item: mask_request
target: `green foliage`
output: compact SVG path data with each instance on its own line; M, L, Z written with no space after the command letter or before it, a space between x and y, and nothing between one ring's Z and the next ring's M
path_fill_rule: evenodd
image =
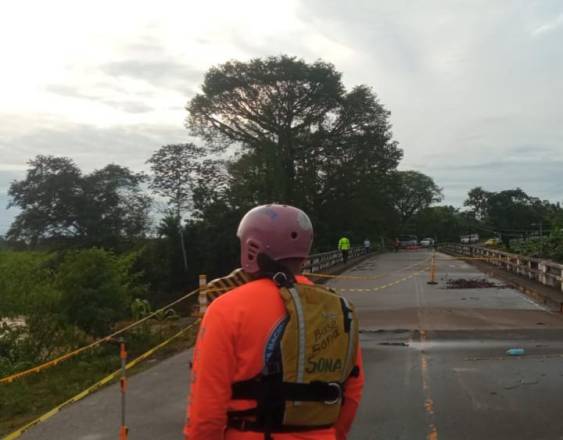
M46 253L34 252L0 251L0 317L13 317L26 313L42 297L52 297L57 296L52 282L53 272L51 265L53 257Z
M65 350L80 341L81 335L65 322L60 311L60 292L55 284L56 257L45 253L4 251L0 253L0 307L0 318L8 319L13 325L3 325L0 331L0 356L1 360L0 371L5 373L27 367L46 359L59 350Z
M499 231L508 233L529 230L541 222L548 224L550 216L561 210L557 206L527 194L519 188L497 192L488 192L479 187L470 190L464 205L470 208L469 213L474 219L481 223Z
M360 85L347 92L334 65L320 61L310 64L292 57L282 56L251 60L247 63L234 61L213 68L206 74L201 93L188 103L187 125L193 134L201 136L208 142L207 153L212 154L234 144L241 147L225 168L226 174L214 173L227 188L217 191L218 184L202 186L198 201L202 207L197 218L205 218L206 223L222 219L224 224L190 225L190 230L208 229L218 233L222 239L217 241L229 244L227 255L231 256L230 241L226 236L236 231L230 224L250 208L258 204L277 202L289 203L304 209L317 227L317 247L332 246L343 230L352 230L361 241L367 235L379 234L386 229L394 213L388 195L391 176L403 154L392 137L388 113L369 86ZM205 253L203 267L215 256ZM219 246L210 252L222 255L223 249ZM222 208L226 214L208 216ZM209 235L206 239L216 241Z
M142 191L141 184L148 180L143 173L135 173L127 168L114 164L110 164L85 176L82 180L83 193L77 206L77 223L76 228L80 238L79 243L88 246L102 246L117 249L122 242L127 242L144 237L148 224L148 215L152 200Z
M563 263L563 229L559 228L555 228L549 235L542 237L535 237L524 240L519 240L515 243L511 243L511 250L516 253L531 256L549 259Z
M113 323L126 316L127 309L135 283L130 280L129 270L132 264L131 259L121 260L112 253L99 249L95 248L77 252L68 252L59 268L56 279L56 284L61 293L61 304L62 312L68 322L88 333L97 336L101 336L108 333Z
M13 182L10 186L8 194L11 198L8 207L16 206L22 210L18 215L7 234L8 238L22 238L28 240L34 248L41 237L63 236L73 229L77 213L75 209L81 190L81 171L70 158L39 155L28 162L29 166L26 179Z
M469 222L475 231L484 231L487 235L500 236L507 250L520 251L528 255L541 255L551 258L558 255L557 246L557 239L547 238L532 238L542 231L560 228L563 223L563 211L560 205L551 203L529 195L519 188L495 192L489 192L477 187L470 191L464 205L468 207L467 215Z
M203 273L208 275L209 279L221 276L231 271L240 264L240 249L236 232L242 213L231 208L225 202L217 201L206 207L204 211L204 221L196 220L188 222L186 229L186 239L189 244L188 251L188 257L191 262L191 267L195 274Z
M131 310L132 316L135 321L143 318L153 313L153 311L149 301L136 298L131 304ZM165 310L160 310L155 314L153 318L158 321L170 320L174 320L179 319L179 315L177 313L174 309L167 309Z
M405 225L415 214L427 208L432 204L441 200L442 196L441 190L435 183L432 178L416 171L399 171L395 173L392 189L393 203L398 213L401 225Z
M144 300L139 298L135 298L132 302L130 306L131 310L131 315L134 321L138 321L151 313L152 309L148 300Z
M413 216L411 220L408 224L408 229L416 232L420 240L426 237L434 238L441 242L455 242L459 241L459 237L465 232L466 227L465 220L458 210L452 206L436 206L423 209Z
M146 232L150 202L150 198L141 191L140 185L145 179L145 175L134 173L124 167L112 164L84 176L71 159L49 156L38 156L29 162L29 168L25 179L13 182L9 188L10 205L22 209L8 231L7 238L14 240L25 240L33 249L40 243L49 247L92 246L96 245L116 248L125 241L141 237Z
M468 196L464 203L464 206L469 207L471 216L478 220L483 220L487 217L488 201L492 194L484 190L480 187L475 187L469 191Z
M190 142L186 144L176 144L161 146L147 161L150 165L153 176L149 186L156 193L168 199L172 211L176 216L181 218L183 212L187 210L191 207L191 198L193 190L194 181L200 166L199 160L203 156L204 150Z

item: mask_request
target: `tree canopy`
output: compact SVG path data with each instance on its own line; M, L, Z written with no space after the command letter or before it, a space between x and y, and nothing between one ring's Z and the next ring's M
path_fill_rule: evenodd
M485 226L500 234L517 236L523 234L527 231L539 229L540 222L546 227L555 223L561 209L559 206L529 195L519 188L493 192L485 191L480 186L470 190L464 205L469 208L468 215L479 225Z
M204 153L203 148L199 147L192 143L187 143L183 144L171 144L160 147L148 160L152 173L152 178L149 187L157 194L167 198L173 213L180 219L183 213L191 207L192 195L194 188L194 182L197 173L200 168L200 160Z
M415 214L427 208L431 205L442 200L442 191L435 183L432 178L416 171L400 171L395 173L392 192L393 196L393 203L397 211L401 225L405 225Z
M33 248L40 242L63 243L71 245L88 246L100 245L110 247L118 246L122 241L142 237L148 228L148 217L151 199L142 189L141 185L147 177L140 173L135 173L125 167L113 164L84 175L70 157L39 156L29 161L29 168L25 179L13 182L9 187L10 205L21 209L7 234L8 239L28 241Z
M360 209L371 229L383 229L381 211L389 211L384 194L386 183L403 155L392 135L389 114L369 87L360 84L348 92L333 65L320 61L310 64L292 57L280 56L243 62L232 61L210 69L205 77L201 92L188 103L186 123L192 134L206 139L208 154L225 150L228 145L234 145L238 154L227 165L229 180L228 198L223 202L241 212L257 204L275 201L297 205L310 213L316 223L321 223L327 234L319 234L332 241L344 229L362 229L356 217L339 214Z

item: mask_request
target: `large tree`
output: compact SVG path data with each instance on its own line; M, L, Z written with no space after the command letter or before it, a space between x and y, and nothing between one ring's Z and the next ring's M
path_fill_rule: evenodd
M458 210L452 206L431 206L420 211L412 217L409 223L410 228L421 238L428 237L434 238L441 242L457 242L462 234L466 233L468 226L464 217Z
M151 205L151 198L143 191L142 184L147 181L147 176L142 173L135 173L125 167L114 164L110 164L85 176L82 180L82 192L77 206L78 210L79 228L83 242L92 245L115 247L123 240L137 239L143 237L149 224L149 213Z
M464 206L468 207L470 211L469 212L475 219L479 221L484 220L487 216L487 211L489 198L494 194L486 191L481 187L475 187L469 191L467 199L464 202Z
M398 171L394 177L394 182L391 193L393 198L393 203L398 214L401 226L404 227L409 220L417 213L442 200L442 195L441 188L438 187L432 178L422 173L415 171Z
M320 61L310 64L292 57L280 56L243 62L233 61L213 68L206 74L201 93L188 102L187 125L194 135L202 136L208 143L208 152L224 151L229 145L236 145L238 153L229 167L231 177L230 200L235 207L274 201L292 203L307 210L315 222L319 221L330 230L358 227L357 216L349 209L361 208L369 216L364 222L371 223L382 209L379 202L382 189L403 154L392 138L389 113L379 102L372 90L365 86L358 86L347 92L333 65ZM338 213L348 214L337 218Z
M171 144L160 147L147 161L150 166L153 175L149 187L156 193L166 198L173 213L180 219L191 207L194 184L201 165L201 160L204 153L204 149L192 143L186 143L182 144Z
M28 241L33 248L40 241L69 243L73 245L115 247L124 241L141 237L147 230L150 199L140 188L146 177L142 174L133 172L127 168L112 164L84 176L71 158L44 156L38 156L29 162L29 168L25 179L12 182L8 192L11 199L9 206L15 206L21 209L6 235L10 239Z
M153 176L149 186L156 193L168 199L170 210L179 228L179 239L185 271L187 270L188 262L183 233L182 219L184 215L193 205L193 194L195 181L202 165L201 160L204 150L192 143L163 145L147 161L150 165Z
M464 204L470 209L469 213L474 216L481 224L497 229L501 232L522 232L532 229L541 222L548 224L553 217L560 210L558 206L529 195L520 188L505 190L497 192L490 192L483 190L480 186L470 190Z
M39 155L28 162L29 167L25 179L11 183L8 193L10 200L8 207L18 207L21 211L12 224L7 234L8 239L21 239L29 241L32 246L36 245L39 239L47 237L74 236L79 235L79 227L76 208L81 192L82 173L72 159L64 157L59 157Z

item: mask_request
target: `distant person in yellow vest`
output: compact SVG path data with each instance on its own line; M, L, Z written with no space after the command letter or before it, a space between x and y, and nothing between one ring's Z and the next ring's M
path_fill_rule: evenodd
M350 242L348 238L344 236L339 240L338 247L339 251L340 250L342 255L343 261L345 264L347 262L350 248Z

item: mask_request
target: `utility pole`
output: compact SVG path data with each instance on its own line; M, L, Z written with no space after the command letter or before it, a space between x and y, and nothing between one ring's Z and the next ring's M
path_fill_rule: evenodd
M543 255L543 221L538 222L540 223L533 223L532 226L539 226L539 236L540 234L539 241L539 245L540 257L544 256Z
M187 272L188 268L187 257L187 253L185 248L185 244L183 230L182 217L181 212L180 205L179 202L176 209L176 213L178 221L179 235L182 254L185 272Z
M187 255L185 247L184 237L183 232L183 228L181 223L180 221L179 229L180 241L183 259L184 265L184 269L186 272L188 268L187 261Z

